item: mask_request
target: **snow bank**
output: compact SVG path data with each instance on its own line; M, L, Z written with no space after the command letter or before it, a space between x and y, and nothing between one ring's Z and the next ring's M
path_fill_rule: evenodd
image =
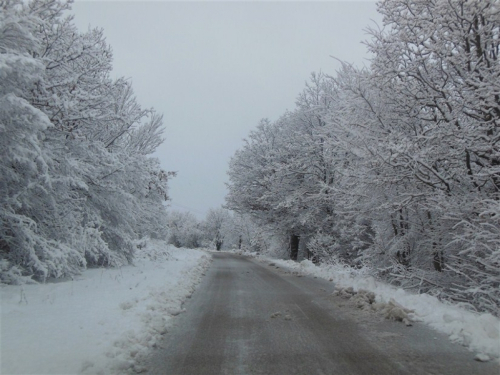
M434 297L424 294L414 294L379 281L368 275L364 269L357 270L339 265L314 265L310 260L305 260L299 263L289 260L279 260L260 256L259 259L279 265L304 274L320 277L334 282L337 287L345 288L352 287L355 291L366 290L375 293L377 302L388 303L393 300L405 308L414 311L414 315L420 320L438 331L448 334L451 340L465 346L483 356L487 355L500 361L500 320L489 313L479 314L464 310L457 306L444 304Z
M115 269L99 269L87 270L80 276L68 281L45 284L1 287L1 329L0 372L4 374L74 374L78 373L99 374L124 373L129 371L142 372L141 359L167 331L171 317L183 311L182 304L193 292L210 260L210 256L203 251L168 247L164 243L150 241L146 247L140 250L134 265Z
M239 255L246 256L246 257L255 258L260 256L258 252L245 250L241 249L225 249L217 252L221 252L228 253Z

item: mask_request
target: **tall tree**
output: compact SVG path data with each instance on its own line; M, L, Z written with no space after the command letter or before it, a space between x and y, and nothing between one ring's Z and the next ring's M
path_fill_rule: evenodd
M232 219L230 213L226 209L222 208L216 209L210 209L207 214L203 225L205 230L206 235L208 239L213 245L217 251L221 250L225 242L231 233L232 225Z
M0 36L1 81L0 86L0 108L2 140L2 178L0 191L2 226L0 232L2 275L20 273L42 279L51 276L58 277L75 273L83 266L124 264L134 259L134 241L140 236L162 236L166 231L157 224L166 222L164 201L168 199L167 184L172 174L161 170L159 162L149 156L162 141L162 117L152 109L143 109L137 102L130 82L122 78L111 80L112 54L100 29L79 33L67 12L72 2L49 0L33 0L26 3L18 1L1 1Z

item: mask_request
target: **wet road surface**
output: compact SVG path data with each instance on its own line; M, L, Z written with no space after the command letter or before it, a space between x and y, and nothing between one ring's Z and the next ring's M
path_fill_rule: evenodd
M337 374L341 375L360 374L451 374L456 375L499 374L499 367L494 363L480 363L473 360L475 354L460 346L452 343L444 336L418 323L410 328L401 323L384 320L372 313L358 311L339 297L331 296L335 286L330 282L309 277L301 277L238 255L214 252L214 260L197 290L185 305L187 312L175 318L175 324L145 364L149 374L186 375L306 374L310 375Z

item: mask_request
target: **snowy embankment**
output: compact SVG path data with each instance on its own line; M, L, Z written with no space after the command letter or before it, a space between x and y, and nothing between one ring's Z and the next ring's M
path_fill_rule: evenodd
M140 364L143 357L167 331L171 317L182 312L185 299L190 297L211 260L211 256L202 251L169 247L161 242L150 241L147 247L139 251L133 266L127 266L116 269L91 269L69 281L43 284L1 287L1 341L0 374L104 374L138 372L144 370Z
M467 347L476 354L476 359L481 360L494 359L500 363L500 320L489 313L473 313L456 306L444 304L436 298L426 294L413 294L401 289L376 280L361 270L357 270L339 265L332 266L326 265L316 266L307 259L299 263L289 260L279 260L258 255L257 259L287 268L305 275L310 275L326 279L335 283L337 288L345 288L352 287L355 291L366 290L375 293L377 302L388 303L392 300L410 310L414 312L412 319L422 321L438 331L448 334L451 340Z

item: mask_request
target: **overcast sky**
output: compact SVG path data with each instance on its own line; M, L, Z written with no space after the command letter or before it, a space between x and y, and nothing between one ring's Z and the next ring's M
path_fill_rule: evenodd
M330 56L359 65L369 65L365 46L360 43L368 38L364 29L374 21L381 25L381 18L377 12L375 2L344 1L333 2L162 2L78 1L72 6L76 24L83 32L90 27L102 27L114 53L114 76L130 77L139 102L144 107L153 107L164 116L166 140L154 155L159 158L164 169L178 172L178 176L170 183L171 209L189 210L202 219L209 207L217 207L224 203L226 175L230 158L242 145L242 141L263 117L274 121L288 109L293 111L296 99L312 72L317 71L333 74L340 64Z

